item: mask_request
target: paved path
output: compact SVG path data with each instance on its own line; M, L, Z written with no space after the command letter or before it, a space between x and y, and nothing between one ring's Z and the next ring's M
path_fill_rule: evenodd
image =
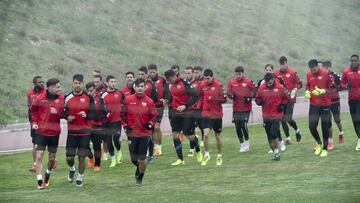
M13 124L5 127L0 128L0 154L12 153L16 152L25 151L31 149L32 147L31 139L29 130L30 126L29 123L22 123L18 124ZM294 118L306 118L308 115L309 106L309 102L302 97L299 97L294 109ZM224 110L223 125L225 127L233 126L232 122L232 103L223 105ZM249 124L257 124L262 122L261 106L260 107L253 103L253 107L249 122ZM164 134L169 134L171 131L167 111L164 114L163 121L161 125L161 129L163 130ZM61 121L62 131L60 138L59 145L64 146L66 141L66 134L67 130L66 125L66 120ZM341 98L341 112L348 112L349 108L347 102L347 93L342 93ZM123 131L121 135L124 135ZM124 139L124 136L121 137Z

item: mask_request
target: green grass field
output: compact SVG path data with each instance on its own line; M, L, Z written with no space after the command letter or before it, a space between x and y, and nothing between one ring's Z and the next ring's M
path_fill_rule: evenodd
M302 120L298 122L302 130L303 139L300 144L292 143L282 155L280 162L273 161L271 155L267 154L268 149L264 131L261 125L254 125L249 127L251 139L251 152L240 155L237 137L233 128L225 128L223 134L224 145L223 164L220 168L215 165L215 138L211 138L211 152L212 158L206 168L197 164L195 158L185 156L186 165L178 167L169 166L171 162L175 161L175 153L169 136L164 137L163 149L164 155L156 159L156 163L148 167L142 187L135 187L134 168L130 161L126 142L123 142L123 151L125 155L125 162L113 169L108 168L109 161L103 162L102 172L95 173L91 170L86 170L83 188L78 188L73 184L69 184L66 179L68 168L65 162L64 148L59 150L58 159L60 163L59 168L53 172L50 187L41 191L35 190L35 177L26 170L32 163L30 153L0 156L0 202L111 202L252 202L360 202L360 193L359 152L354 151L356 140L348 114L343 114L343 121L346 135L344 144L339 146L336 135L335 144L335 150L329 153L328 157L322 158L314 155L312 150L314 141L308 130L306 120ZM189 142L185 141L183 150L186 156Z

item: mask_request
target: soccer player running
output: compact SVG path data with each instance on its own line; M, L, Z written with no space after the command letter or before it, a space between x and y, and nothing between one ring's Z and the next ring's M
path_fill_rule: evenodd
M36 132L36 136L34 137L34 141L36 153L36 159L35 170L37 182L37 188L42 190L45 186L49 186L50 176L52 170L56 164L55 159L61 130L60 123L60 119L64 117L63 111L64 109L64 97L61 91L61 85L59 80L55 78L47 80L46 84L47 88L46 93L42 94L35 98L31 105L31 123L32 127ZM45 173L45 178L43 182L42 172L44 152L47 147L49 153L48 158L47 169Z
M351 56L351 63L349 67L345 68L345 69L341 78L341 88L345 89L346 88L347 88L349 92L348 101L350 109L350 113L355 131L356 134L358 138L357 144L355 149L356 151L360 151L360 71L359 56L355 54Z
M275 80L274 74L270 73L266 73L264 77L265 83L261 84L257 92L255 101L257 105L262 106L262 113L264 125L265 130L271 147L274 152L274 160L280 160L279 144L278 137L280 122L283 116L283 110L285 106L288 102L288 96L286 90L283 85L279 84L279 82Z
M196 92L200 95L200 83L196 80L195 79L193 73L193 68L190 66L185 68L185 79L189 81L193 86ZM194 121L199 128L202 129L201 118L201 113L200 109L197 108L198 100L193 106L193 111ZM188 154L189 157L193 157L195 152L195 146L190 141L190 148Z
M223 86L219 81L214 79L214 75L212 69L204 69L204 77L205 83L201 83L200 93L200 101L198 107L202 109L202 117L204 132L204 145L205 151L201 165L205 167L210 159L209 148L209 135L211 130L214 130L215 134L217 150L217 156L216 165L218 166L222 165L222 141L221 137L223 112L222 105L224 103L226 103L227 99Z
M293 119L293 115L294 103L296 103L296 93L301 87L302 89L302 82L295 72L287 65L287 59L285 56L281 56L279 60L280 66L279 70L275 72L275 76L276 76L284 81L285 85L285 86L290 94L290 99L289 103L285 105L284 112L284 117L282 121L281 122L286 138L286 144L291 144L291 140L287 123L295 130L296 139L298 143L301 141L301 132L296 123Z
M163 103L165 99L169 97L169 87L167 83L165 78L158 75L157 68L156 64L152 64L148 65L148 74L150 78L155 85L157 91L158 97L158 102L154 103L158 114L157 121L154 127L154 131L153 135L154 141L154 151L155 149L154 155L157 156L161 156L162 152L162 145L161 147L162 139L162 132L160 128L160 125L162 121L164 110L164 105Z
M102 94L101 97L104 101L106 108L107 115L105 119L104 118L103 128L105 132L106 136L108 150L110 154L111 158L111 162L110 167L114 167L118 164L122 163L122 156L120 136L121 136L121 111L124 98L124 94L117 89L117 82L115 76L111 75L106 76L106 81L108 86L107 91ZM115 154L114 146L118 152Z
M310 70L307 74L307 81L305 95L305 99L310 99L309 120L309 129L317 144L315 148L315 155L319 155L322 157L326 157L328 153L327 149L329 136L329 130L332 124L331 121L330 105L331 101L327 90L331 87L331 81L329 76L329 72L324 68L319 68L317 59L311 59L308 63ZM321 126L323 137L322 142L317 129L318 122L321 117Z
M83 80L83 74L75 74L73 77L73 91L65 97L65 113L68 123L68 134L66 144L66 159L67 163L70 167L68 177L68 182L72 183L76 169L75 166L75 156L78 155L78 173L76 181L76 186L81 187L83 186L83 178L86 166L86 157L89 153L89 148L91 129L91 120L93 120L95 116L95 106L93 97L89 95L85 92L83 90L84 85Z
M331 61L324 61L323 63L323 67L329 71L331 83L331 87L328 89L328 93L330 97L331 102L330 109L332 114L334 118L334 120L339 130L339 143L343 144L344 138L344 134L341 121L340 114L340 99L339 95L340 85L340 77L338 74L331 70ZM333 137L333 133L332 128L330 128L328 145L328 149L329 151L334 149Z
M148 71L147 67L143 66L141 66L138 70L139 79L140 77L146 81L145 85L146 85L145 95L146 95L152 99L154 103L158 103L158 95L156 87L154 82L149 78ZM155 162L154 155L154 135L153 133L149 142L148 155L148 160L147 158L148 164L152 164Z
M279 128L278 135L278 140L280 144L280 149L281 151L285 151L286 150L286 146L285 143L282 138L281 133ZM264 68L265 74L268 73L272 73L274 74L274 66L271 64L266 64ZM283 85L286 90L286 86L283 80L280 78L274 75L274 79L276 83ZM256 88L258 89L261 85L265 83L265 81L264 77L258 81L257 84ZM269 147L270 145L270 151L269 149L268 153L272 153L274 152L271 146L271 141L272 140L268 139ZM282 119L281 121L283 121Z
M181 132L194 144L196 152L196 157L199 164L202 160L202 156L198 140L194 134L195 128L193 116L192 107L198 99L198 95L193 87L190 82L177 76L173 70L167 70L165 73L165 79L171 83L170 92L170 98L168 102L172 104L173 111L170 113L171 118L170 122L172 130L174 146L177 154L178 159L172 164L173 166L186 164L183 158L182 145L179 136Z
M157 114L156 110L155 105L152 99L145 95L146 87L146 81L141 78L137 78L134 83L135 94L126 97L124 103L122 112L123 122L124 129L128 137L128 141L131 161L136 167L135 177L137 186L141 186L143 178L145 173L147 162L146 156L151 135L152 135L152 131L157 119Z
M235 78L231 79L228 84L227 93L228 98L233 100L233 120L236 128L236 132L240 143L240 152L247 152L250 150L249 135L247 125L252 107L252 98L255 96L256 88L252 80L244 75L244 69L241 65L235 68Z
M36 135L35 131L36 130L32 128L31 121L31 105L33 101L34 101L36 97L42 94L45 94L46 90L44 87L44 79L40 76L35 76L32 81L33 81L34 87L28 91L27 95L28 111L28 116L30 124L31 129L30 134L32 139L33 147L32 153L33 157L33 166L30 168L29 169L30 172L35 172L36 156L36 150L34 140Z
M96 92L96 96L97 94L100 98L101 96L101 94L106 91L107 88L105 83L104 83L102 79L101 72L98 70L94 70L93 73L93 82L95 86ZM103 146L103 153L102 158L103 160L107 160L109 156L109 155L106 143L106 134L105 136L104 131L101 126L102 131L102 135L101 135ZM90 161L92 158L93 157L89 157Z
M195 109L196 121L195 121L201 132L201 138L200 147L204 147L204 141L203 143L204 137L204 130L202 126L201 110L199 109ZM205 82L203 76L203 70L201 66L195 66L193 69L193 75L194 79L199 85L204 82ZM195 84L194 82L193 85Z
M92 153L90 148L88 158L89 156L89 159L88 164L91 169L92 167L94 171L97 172L101 170L100 166L101 164L101 145L103 133L102 125L102 121L105 117L106 119L106 114L105 105L103 100L96 92L95 84L92 82L90 82L86 84L87 93L94 98L95 108L95 116L94 120L91 121L92 125L92 129L90 137L91 142L93 143L93 147L94 153Z

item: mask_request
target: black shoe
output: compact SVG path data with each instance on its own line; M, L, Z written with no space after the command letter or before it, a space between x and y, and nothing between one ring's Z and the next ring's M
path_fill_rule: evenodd
M300 131L296 133L296 141L299 143L300 142L302 137L301 136L301 132Z
M82 187L83 185L83 181L77 180L76 181L76 186L78 187Z
M73 178L74 178L75 171L73 171L69 170L68 178L68 182L71 183L73 182Z
M153 156L150 157L150 155L147 159L147 164L152 164L156 161L155 160Z
M272 158L276 161L279 161L280 159L280 154L279 153L275 153L274 158Z
M141 185L142 187L142 180L139 179L139 177L136 181L136 186L140 187Z
M50 182L49 179L50 181L50 174L46 173L45 172L45 177L44 181L45 187L48 187Z

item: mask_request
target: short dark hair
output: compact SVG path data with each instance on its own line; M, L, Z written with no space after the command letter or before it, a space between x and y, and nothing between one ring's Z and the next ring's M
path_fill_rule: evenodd
M149 71L150 69L154 70L157 70L157 65L155 64L149 64L148 67Z
M244 72L244 68L241 66L237 66L234 71L237 72L245 73Z
M180 67L177 65L175 64L171 66L171 69L178 69L179 71Z
M192 66L189 66L184 69L186 70L191 70L193 73L194 69Z
M147 74L148 72L147 68L145 66L141 66L138 70L139 71L141 71Z
M164 74L165 78L168 79L171 77L176 76L176 73L171 69L167 70Z
M117 78L113 75L108 75L106 78L106 82L109 82L110 79L115 79Z
M358 60L359 58L359 56L355 54L354 53L351 57L351 58L356 57Z
M43 77L41 76L36 76L32 78L34 79L32 80L34 85L35 83L36 85L37 79L41 79Z
M57 78L50 78L52 79L48 79L46 83L46 86L47 88L51 86L55 85L60 82Z
M279 59L280 66L281 65L285 65L286 62L287 64L287 58L285 56L281 56Z
M196 66L195 65L194 70L202 71L203 70L201 66Z
M75 74L73 77L73 81L76 80L80 82L84 82L83 81L84 78L82 74Z
M272 73L266 73L264 77L264 80L267 82L272 79L274 79L274 74Z
M147 82L142 78L138 78L134 81L134 85L137 86L142 83L146 84L145 83Z
M310 60L309 60L308 64L309 68L314 68L312 67L318 66L318 61L316 59L312 59Z
M274 70L274 66L271 64L266 64L264 68L265 70L267 67L271 67L272 70Z
M331 67L332 66L331 61L328 60L323 62L323 66L327 67Z
M85 89L88 89L92 87L95 88L95 83L94 82L91 82L87 83L85 87L87 88Z
M134 77L135 77L135 76L134 72L130 71L129 71L125 73L125 77L126 76L130 74Z
M207 77L209 77L207 76L213 77L213 71L210 69L206 69L205 68L204 73L203 75Z
M95 75L94 78L99 78L100 80L101 82L102 80L102 76L100 75Z

